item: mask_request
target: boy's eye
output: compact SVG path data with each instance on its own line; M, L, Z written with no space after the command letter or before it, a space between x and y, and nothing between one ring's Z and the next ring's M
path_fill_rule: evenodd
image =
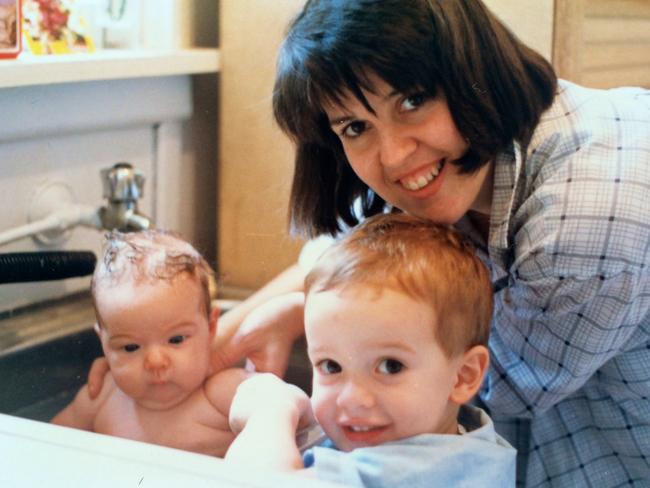
M366 129L366 123L362 121L353 121L344 127L341 133L344 137L353 138L360 136Z
M415 93L404 98L402 102L402 108L406 111L410 111L414 110L420 106L425 102L426 98L426 93Z
M180 344L185 341L185 336L181 335L177 335L175 336L174 336L169 339L169 343L174 344Z
M381 361L378 366L378 371L383 374L392 375L398 374L404 369L404 365L399 361L395 359L388 358Z
M137 344L128 344L124 346L123 345L123 350L128 353L134 352L138 350L140 346Z
M316 366L320 372L327 375L340 373L342 369L340 365L336 362L332 360L327 359L319 362Z

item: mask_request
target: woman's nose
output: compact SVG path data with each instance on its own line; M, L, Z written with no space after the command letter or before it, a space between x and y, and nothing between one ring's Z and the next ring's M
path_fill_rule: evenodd
M387 167L394 167L402 165L416 149L417 145L417 141L404 129L397 128L393 125L385 130L383 134L380 134L379 143L379 155L382 166Z
M158 347L148 349L144 365L146 370L154 372L166 369L170 365L169 357Z
M351 380L344 385L337 399L338 406L349 410L360 409L365 409L372 408L375 404L375 397L370 388L359 381Z

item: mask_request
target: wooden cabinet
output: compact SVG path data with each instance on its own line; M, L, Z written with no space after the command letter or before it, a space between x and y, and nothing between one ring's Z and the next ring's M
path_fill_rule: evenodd
M260 286L295 260L301 243L289 237L287 230L287 205L293 169L292 146L275 125L271 112L271 92L274 78L276 53L288 22L300 9L305 0L222 0L220 4L220 44L221 52L218 193L218 267L227 294L237 291L244 293ZM561 77L593 87L624 85L650 85L650 0L485 0L487 5L524 41L552 61Z
M553 62L560 76L587 86L602 88L617 86L641 86L650 87L650 0L555 0Z

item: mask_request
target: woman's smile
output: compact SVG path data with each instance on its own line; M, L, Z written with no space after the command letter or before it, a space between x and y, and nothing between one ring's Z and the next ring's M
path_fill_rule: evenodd
M398 181L405 189L416 192L426 187L430 186L429 184L438 179L445 161L441 160L435 163L426 165L424 168L417 170L407 176L400 178Z
M338 135L349 163L357 176L388 203L416 216L440 223L456 223L470 208L487 214L490 210L492 181L489 177L491 164L486 164L473 173L463 174L454 162L462 158L469 148L469 142L457 129L443 93L431 98L421 93L417 96L399 93L378 77L370 76L373 91L363 90L371 111L352 95L345 97L341 105L330 106L325 109L333 131Z

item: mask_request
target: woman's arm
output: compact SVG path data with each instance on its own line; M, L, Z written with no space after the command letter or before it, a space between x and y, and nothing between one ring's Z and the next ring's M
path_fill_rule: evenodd
M276 297L302 291L304 285L305 271L297 263L288 268L240 304L219 318L217 333L214 344L212 362L215 372L236 365L246 357L254 364L256 370L272 372L281 376L285 371L293 342L303 333L301 293L293 295L293 301L289 300L282 305L276 300L276 306L266 307L256 311L261 305Z
M232 337L227 342L220 345L213 351L212 360L214 371L218 371L227 366L246 358L248 365L248 369L265 372L270 372L282 377L287 369L290 354L295 340L304 333L303 313L304 309L304 294L299 291L276 296L268 300L248 314Z

